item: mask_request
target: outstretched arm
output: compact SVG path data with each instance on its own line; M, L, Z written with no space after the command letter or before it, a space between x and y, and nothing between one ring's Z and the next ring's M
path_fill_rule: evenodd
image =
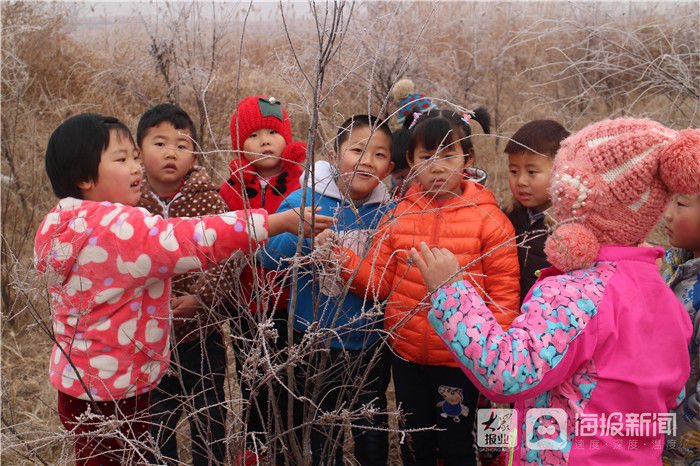
M422 256L414 249L411 254L430 289L437 289L431 296L433 308L429 314L429 320L467 376L492 400L505 402L534 397L565 381L581 363L591 357L595 342L595 335L585 329L597 313L604 287L612 272L604 267L600 272L585 270L573 272L569 275L552 277L539 282L531 300L523 305L522 314L514 320L508 332L503 330L489 309L468 281L453 281L458 268L456 258L447 250L430 249L422 242L421 247ZM550 294L555 290L561 304L554 307L545 296Z

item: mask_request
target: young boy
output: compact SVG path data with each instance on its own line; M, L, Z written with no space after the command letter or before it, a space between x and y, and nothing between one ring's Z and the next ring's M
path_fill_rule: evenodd
M547 237L544 212L551 204L549 190L550 176L554 157L559 149L561 141L571 134L560 124L551 120L536 120L527 123L517 130L506 146L504 151L508 157L509 184L513 197L513 205L507 215L515 228L521 277L521 303L537 279L537 271L550 266L544 254L544 244Z
M342 405L352 411L374 399L378 412L385 412L387 404L385 393L389 379L388 351L380 339L381 319L369 316L370 311L377 316L374 302L348 292L340 276L324 276L322 270L319 282L315 284L313 269L305 266L299 273L296 304L288 309L293 316L295 343L300 343L310 325L323 334L320 342L317 336L313 343L315 348L331 346L325 370L319 367L318 353L307 355L296 369L298 394L311 397L316 383L321 385L320 410L328 412L338 409ZM373 116L357 115L345 121L340 127L329 162L319 161L314 166L315 180L310 177L308 186L289 195L278 211L283 212L300 205L305 192L307 203L320 207L323 214L336 216L338 235L345 244L360 253L381 218L390 209L388 188L380 181L390 174L393 167L391 160L391 133L387 125ZM355 459L362 465L386 464L388 447L387 432L352 428L355 439ZM314 465L324 458L327 464L342 464L342 440L336 445L338 429L314 425L311 437ZM264 266L272 270L289 268L289 260L296 256L297 235L284 234L276 237L262 253ZM310 405L295 407L295 426L300 427L304 421L301 411L313 409ZM366 421L372 427L386 426L386 416L375 416ZM303 392L308 379L319 371L323 371L324 380L308 383L308 392ZM312 253L311 242L305 239L302 254ZM359 394L348 388L356 385L365 381ZM306 419L318 419L320 412L311 412ZM330 455L335 444L335 461Z
M689 464L700 459L700 394L698 390L698 382L700 378L700 355L698 349L700 345L700 305L700 196L676 195L671 201L664 216L667 231L670 243L673 247L666 252L662 276L685 307L693 323L693 336L689 345L691 369L689 378L685 386L686 396L683 402L674 411L676 417L677 429L676 436L667 438L663 464Z
M194 273L183 276L173 284L172 302L174 333L171 373L164 376L158 386L151 394L152 433L163 456L170 462L178 462L176 427L183 410L188 417L191 435L192 460L194 465L208 465L211 459L223 464L225 457L225 427L224 386L226 366L226 352L220 327L215 317L208 318L205 309L213 308L214 296L197 296L201 281L215 281L217 277L212 275L216 268L202 275ZM145 112L138 123L137 142L145 170L138 206L164 218L212 215L228 212L227 206L218 194L219 187L213 184L203 167L194 165L197 157L195 152L196 132L193 122L185 111L171 104L160 104ZM204 306L200 306L200 298L204 300Z
M114 465L147 461L151 447L145 438L149 425L150 393L158 384L169 364L169 314L170 280L172 276L212 265L227 258L235 251L249 252L270 235L298 229L300 212L268 215L266 211L231 212L221 216L165 219L151 216L141 209L133 207L139 200L142 174L140 161L129 130L115 118L94 114L80 114L65 121L52 134L46 150L46 170L59 203L44 219L35 238L35 262L38 272L45 278L50 298L55 342L50 363L50 381L58 390L58 412L63 424L76 438L76 464L81 465ZM331 225L332 219L316 215L316 227ZM304 211L304 229L310 233L311 209ZM105 435L105 421L112 423L109 435Z

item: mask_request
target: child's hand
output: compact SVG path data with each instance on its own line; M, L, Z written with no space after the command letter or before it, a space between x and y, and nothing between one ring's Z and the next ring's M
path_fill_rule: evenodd
M326 244L337 240L337 235L335 231L329 228L320 233L315 237L315 241L318 246L323 246Z
M268 231L270 236L274 236L286 232L297 234L301 212L300 208L296 208L280 213L270 214L268 217ZM314 215L314 211L318 212L321 208L306 207L303 212L303 228L304 236L311 236L312 228L311 218L314 217L314 233L317 234L330 227L335 223L335 218L322 215Z
M197 315L201 307L200 303L197 297L192 295L186 295L173 298L171 301L171 306L176 324L180 321L186 320L192 318Z
M411 249L411 256L416 264L424 279L428 288L431 292L444 285L451 284L462 280L461 274L457 273L460 267L459 262L455 255L446 249L433 248L431 251L425 242L421 242L420 247L422 255L414 248Z

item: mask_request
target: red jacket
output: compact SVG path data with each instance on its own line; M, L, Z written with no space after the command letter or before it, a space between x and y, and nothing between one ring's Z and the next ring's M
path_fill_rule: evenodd
M275 213L286 196L300 188L300 178L303 173L303 164L306 157L306 144L299 142L292 142L286 146L282 156L283 161L282 172L268 180L268 184L263 188L260 182L260 178L246 159L241 156L233 159L230 164L230 178L221 185L219 192L231 211L240 210L262 208L271 213ZM241 305L256 313L258 309L265 309L265 303L259 302L258 294L253 290L264 290L263 295L271 296L270 305L276 309L282 309L286 310L290 291L286 287L282 289L275 285L277 275L258 267L247 265L242 270L240 276L241 287L239 296Z
M417 185L412 187L393 212L384 218L375 236L373 246L363 259L351 253L344 264L344 277L349 280L357 270L351 288L355 293L370 299L387 299L385 314L385 329L391 332L392 344L399 355L414 363L457 367L456 363L426 318L431 307L428 291L420 272L407 261L412 246L418 249L422 240L432 247L447 248L457 256L462 267L468 266L463 279L471 281L489 306L501 326L506 329L519 312L519 266L513 226L500 210L494 197L488 189L466 179L463 183L464 192L461 197L450 198L441 207Z

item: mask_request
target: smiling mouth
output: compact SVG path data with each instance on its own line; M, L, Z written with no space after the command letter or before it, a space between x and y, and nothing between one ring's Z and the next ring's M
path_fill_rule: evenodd
M139 179L131 183L130 187L133 188L140 187L141 183L141 180Z

